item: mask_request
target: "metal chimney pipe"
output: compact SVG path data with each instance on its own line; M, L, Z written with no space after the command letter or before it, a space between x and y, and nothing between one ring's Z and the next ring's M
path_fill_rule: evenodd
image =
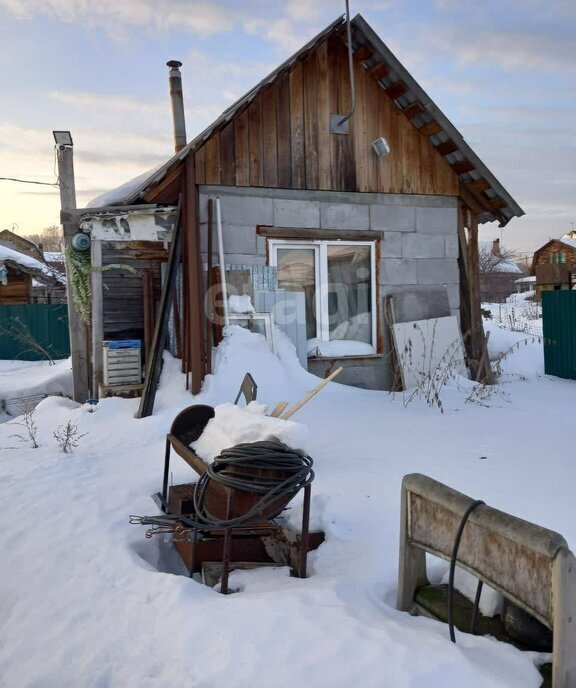
M170 69L169 74L169 79L171 106L172 110L175 152L177 153L186 146L187 141L186 134L181 73L179 68L183 65L180 61L172 60L166 63Z

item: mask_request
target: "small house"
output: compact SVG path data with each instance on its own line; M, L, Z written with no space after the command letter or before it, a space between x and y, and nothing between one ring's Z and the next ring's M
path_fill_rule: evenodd
M536 295L538 299L543 291L572 289L576 284L576 238L570 235L565 235L560 239L552 239L535 251L530 274L536 278Z
M480 280L481 298L482 302L501 303L515 291L515 286L523 271L513 259L508 251L500 249L500 239L496 239L491 242L479 242L480 259L479 263L480 271Z
M21 252L0 242L0 305L23 305L35 302L34 289L41 288L59 297L55 302L65 301L65 287L66 281L64 275L51 268L45 263L26 253Z
M194 393L210 366L210 331L206 295L222 271L243 273L262 311L269 300L290 298L299 317L293 341L304 348L304 364L320 378L342 365L341 383L388 390L392 382L386 299L400 292L413 294L415 301L424 304L441 294L445 314L458 316L462 331L469 333L470 359L479 361L483 346L478 273L478 223L497 221L503 226L524 212L445 115L359 14L348 25L344 17L336 20L236 102L204 131L187 143L183 131L176 131L176 154L155 171L103 196L86 209L63 213L61 218L91 235L93 265L141 263L133 274L125 269L93 274L94 375L99 376L102 363L97 343L115 331L144 336L161 291L177 204L181 202L181 258L171 322L173 340ZM224 264L219 260L214 202L219 199ZM180 80L179 63L170 62L170 79ZM106 278L115 282L103 291Z

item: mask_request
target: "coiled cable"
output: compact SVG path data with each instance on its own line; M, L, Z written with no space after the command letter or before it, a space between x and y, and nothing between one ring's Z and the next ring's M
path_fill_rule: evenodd
M130 523L152 525L151 534L164 532L181 524L189 528L200 530L227 529L241 526L255 519L270 520L277 516L297 493L314 480L313 460L303 452L292 449L278 440L274 439L242 444L223 450L207 468L196 485L193 498L195 512L191 515L170 514L149 517L130 516ZM212 480L229 489L260 495L260 499L243 514L227 519L218 518L208 510L206 503L207 492Z

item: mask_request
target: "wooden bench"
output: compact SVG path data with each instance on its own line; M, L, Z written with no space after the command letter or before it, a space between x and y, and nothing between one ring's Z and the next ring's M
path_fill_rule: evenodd
M576 688L576 560L563 537L559 534L485 505L481 505L472 511L463 531L456 563L494 589L553 631L553 688ZM402 484L400 545L397 608L404 611L415 611L414 599L417 588L427 585L426 552L447 560L451 559L456 536L463 516L475 500L422 474L409 474L404 477Z

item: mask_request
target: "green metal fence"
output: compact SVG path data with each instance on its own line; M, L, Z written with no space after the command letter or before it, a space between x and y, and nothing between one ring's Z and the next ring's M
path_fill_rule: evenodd
M542 295L545 373L568 379L576 379L576 291L544 291Z
M24 360L46 360L66 357L70 355L67 306L60 304L30 304L26 305L0 305L0 359L9 360L15 359Z

